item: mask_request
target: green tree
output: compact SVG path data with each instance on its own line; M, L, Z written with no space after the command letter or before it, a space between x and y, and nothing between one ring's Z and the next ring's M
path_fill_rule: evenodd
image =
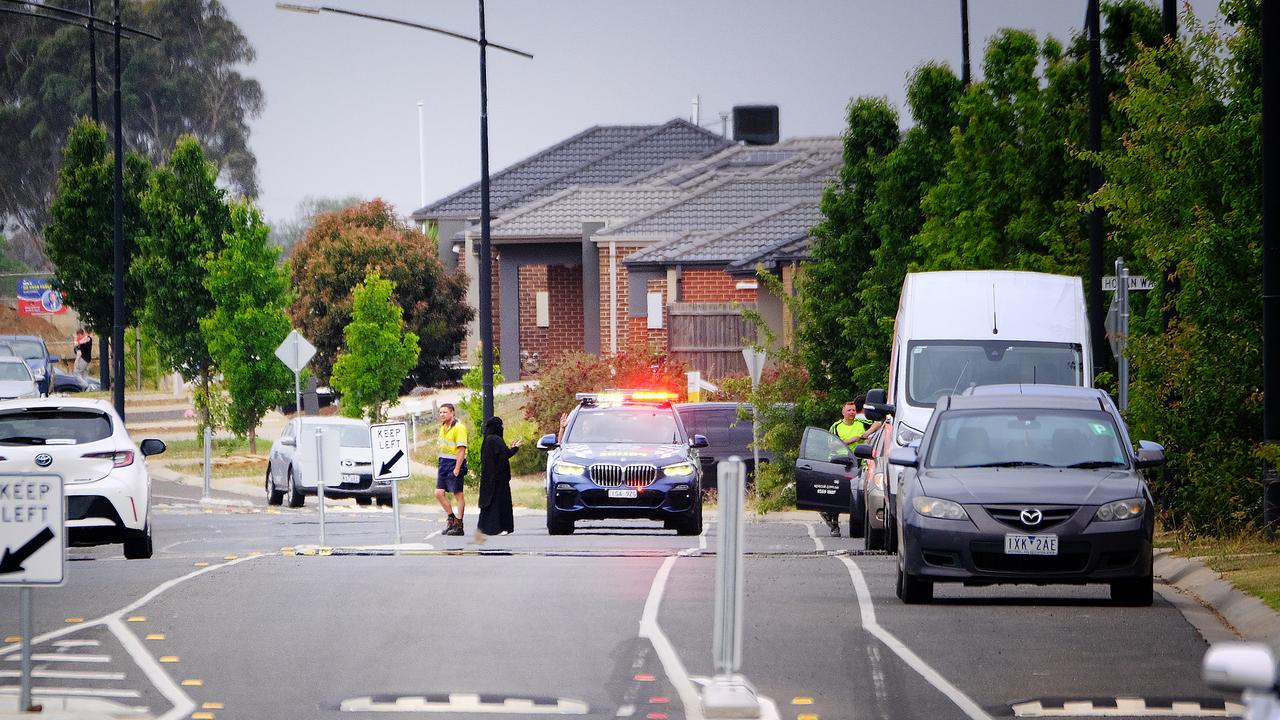
M1107 182L1094 199L1106 208L1111 222L1139 265L1171 267L1181 289L1164 297L1176 308L1177 318L1164 333L1159 332L1159 306L1153 303L1133 340L1129 420L1133 434L1165 443L1176 486L1154 486L1181 526L1195 533L1230 533L1258 523L1261 497L1257 460L1261 446L1261 217L1259 183L1261 122L1259 3L1253 0L1223 2L1224 15L1237 26L1229 34L1201 27L1189 16L1181 24L1190 31L1183 41L1146 48L1130 67L1118 109L1129 129L1122 146L1101 155Z
M444 376L442 361L457 355L473 312L465 303L466 281L461 273L446 273L438 259L438 247L433 236L405 226L388 203L377 199L337 212L318 215L303 241L296 245L291 260L292 286L297 294L290 310L294 325L316 345L317 352L311 366L319 378L328 378L343 337L343 330L352 317L352 289L373 269L394 283L396 300L403 309L407 326L419 338L419 353L413 380L424 386Z
M367 416L371 421L380 422L385 419L385 410L398 402L400 388L404 378L418 362L418 336L412 332L404 331L403 310L394 300L395 282L382 278L377 270L371 270L352 292L351 321L343 331L347 350L340 353L333 365L331 384L341 395L341 412L348 417Z
M142 200L146 226L139 240L138 254L129 270L146 291L140 320L167 367L178 372L188 381L198 381L195 401L201 413L201 426L209 422L210 385L216 366L198 321L213 314L216 302L206 286L208 257L219 255L231 225L224 191L217 186L217 168L205 159L201 146L193 136L180 139L167 164L155 170Z
M114 156L108 152L106 130L88 120L81 120L69 132L55 197L49 210L51 222L44 230L45 251L55 268L55 284L68 304L77 311L82 324L101 337L109 338L114 320ZM124 167L123 223L126 258L136 255L143 220L140 198L147 186L151 170L150 163L138 154L128 153ZM143 292L138 276L126 275L123 325L134 326L142 302ZM109 364L109 353L106 346L99 351L105 388Z
M207 274L204 283L215 304L213 313L200 319L200 327L207 340L210 353L223 374L223 385L229 397L227 418L229 429L239 436L247 435L252 453L257 454L257 428L268 409L283 402L288 395L292 379L290 371L274 357L274 351L289 333L287 275L278 265L279 250L268 243L269 229L263 222L259 211L246 200L231 205L230 228L224 236L224 247L206 260Z
M882 98L857 98L849 104L847 129L844 134L844 165L838 182L825 191L821 201L823 221L813 229L814 242L810 260L799 282L800 306L799 339L803 362L816 388L853 398L859 387L853 371L870 359L853 344L860 332L857 316L857 296L849 287L871 265L873 252L880 243L867 219L867 204L873 196L876 171L885 158L899 143L898 113Z
M149 0L122 4L124 23L159 34L163 41L140 38L123 43L123 124L126 130L125 145L158 165L184 134L194 134L221 169L221 180L239 195L257 195L256 161L249 147L249 120L259 115L265 102L258 82L243 75L242 69L254 60L254 50L217 0ZM62 145L76 118L91 115L88 48L83 28L44 20L6 15L0 30L0 144L8 155L23 161L0 163L0 218L10 218L34 235L49 223L48 208L62 160ZM100 118L111 118L111 45L98 41ZM52 0L48 3L84 12L84 2ZM98 3L104 19L106 3Z

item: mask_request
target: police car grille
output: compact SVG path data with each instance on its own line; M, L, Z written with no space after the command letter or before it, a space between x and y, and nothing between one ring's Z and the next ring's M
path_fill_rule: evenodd
M656 479L657 469L655 465L621 465L605 463L598 463L590 466L590 473L592 481L600 487L618 487L624 485L637 488L645 487Z

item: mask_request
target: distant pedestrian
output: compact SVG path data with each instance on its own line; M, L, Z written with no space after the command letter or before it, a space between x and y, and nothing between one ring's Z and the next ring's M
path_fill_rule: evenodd
M466 473L467 441L467 427L457 419L455 407L450 403L442 403L439 412L440 418L437 486L435 492L436 499L447 514L447 525L442 535L463 536L463 518L465 509L464 482ZM453 510L450 495L457 505L457 515Z
M92 338L83 327L79 327L73 339L75 361L73 369L75 375L82 380L86 380L86 375L92 355Z
M518 437L509 448L503 436L503 421L495 415L486 422L481 454L481 466L479 496L480 514L478 528L478 533L486 535L508 534L514 531L512 499L510 483L511 479L510 459L519 449L523 441Z
M845 403L842 408L842 417L831 425L829 431L851 448L865 439L870 433L871 423L861 414L865 400L864 396L860 396ZM840 534L838 512L820 512L821 517L828 526L831 535L837 538Z

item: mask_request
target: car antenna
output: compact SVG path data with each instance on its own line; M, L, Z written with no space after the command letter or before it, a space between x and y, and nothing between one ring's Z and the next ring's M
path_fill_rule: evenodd
M998 328L996 304L996 287L994 283L992 285L992 303L993 325L992 334L998 334Z

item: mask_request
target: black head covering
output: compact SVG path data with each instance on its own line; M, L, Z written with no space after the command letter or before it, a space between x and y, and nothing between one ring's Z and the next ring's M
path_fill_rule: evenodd
M503 422L500 417L495 416L488 419L485 424L485 435L495 435L502 436L504 431Z

